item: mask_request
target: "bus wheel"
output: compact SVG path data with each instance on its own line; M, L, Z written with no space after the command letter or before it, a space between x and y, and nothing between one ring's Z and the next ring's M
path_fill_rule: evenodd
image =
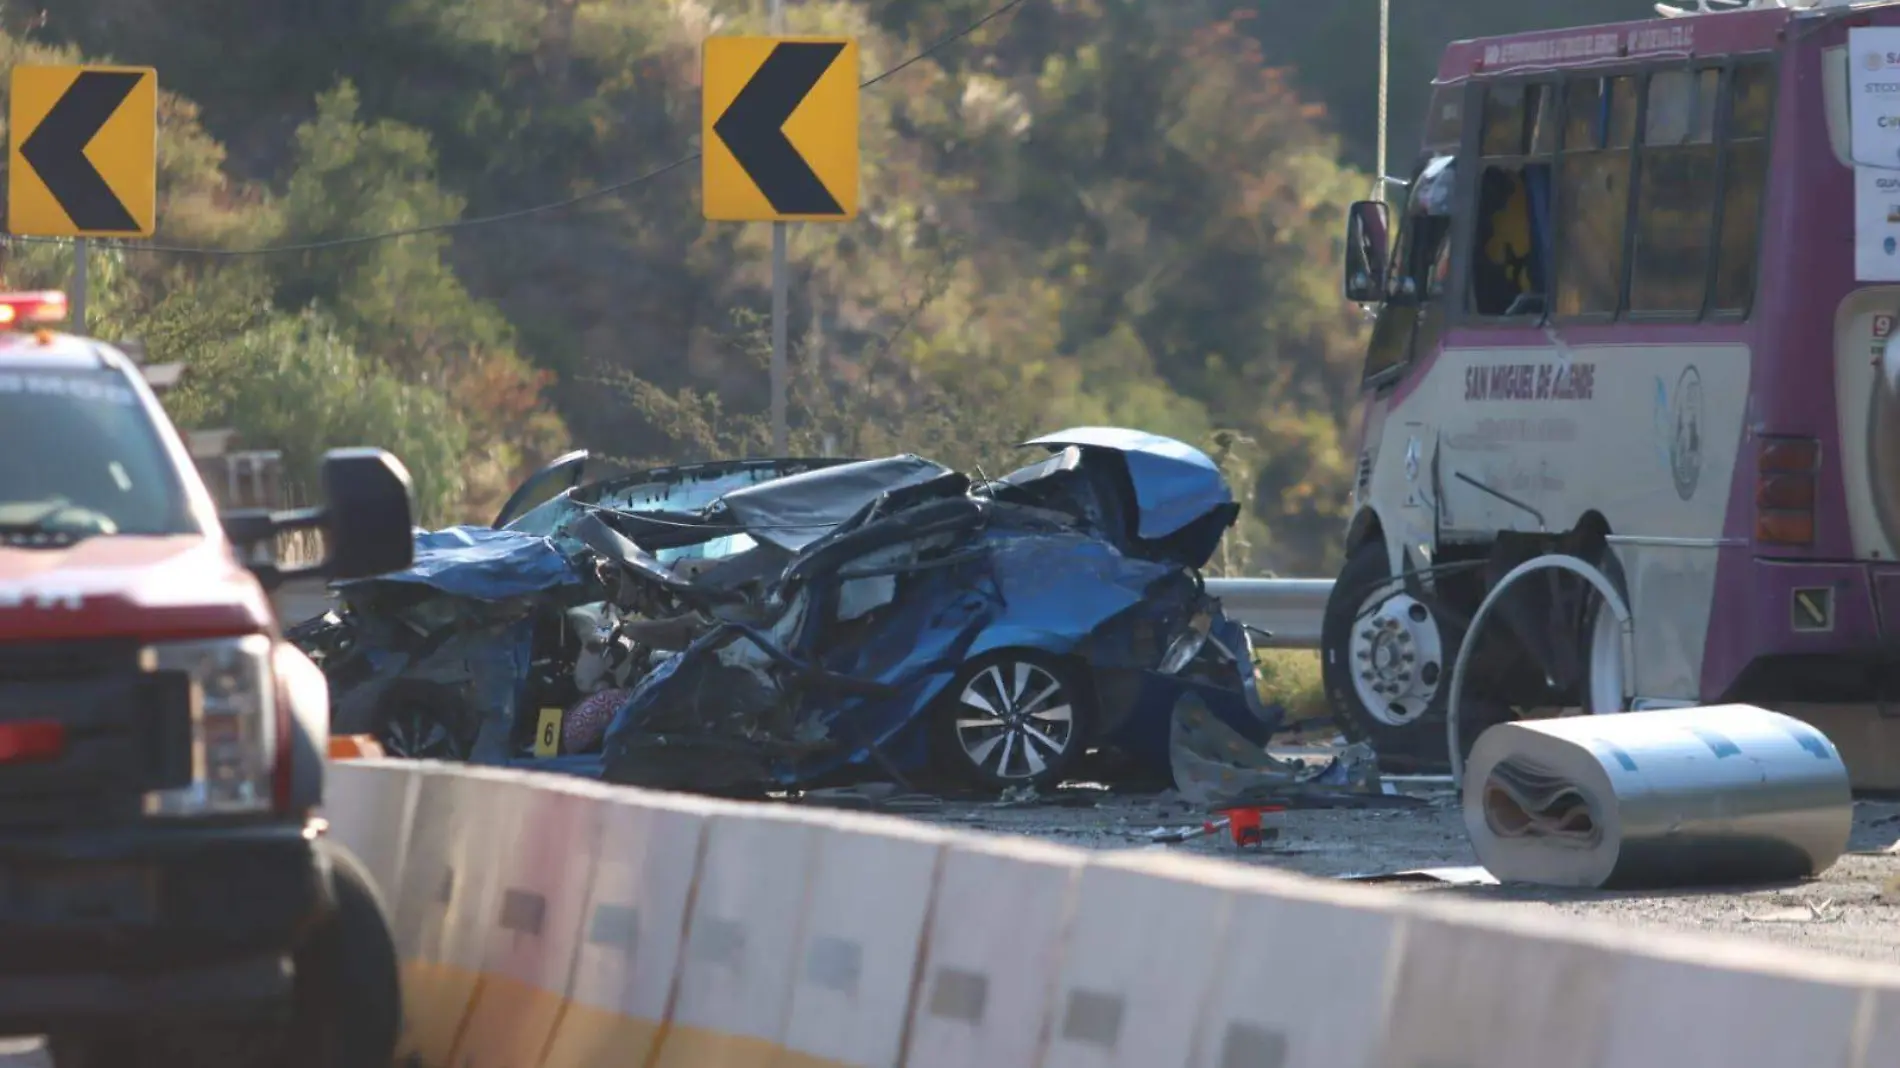
M1341 729L1350 740L1369 742L1379 755L1381 769L1391 772L1442 771L1449 766L1445 734L1445 713L1454 647L1427 605L1413 598L1391 578L1384 545L1375 541L1355 550L1338 577L1321 626L1322 682Z

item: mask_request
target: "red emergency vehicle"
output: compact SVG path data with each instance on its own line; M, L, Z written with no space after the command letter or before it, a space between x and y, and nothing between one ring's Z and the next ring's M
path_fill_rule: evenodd
M328 545L323 574L354 577L407 567L412 554L408 473L387 453L363 448L330 453L322 470L328 505L317 510L221 515L137 364L109 343L50 330L68 314L63 294L0 295L0 1034L44 1034L61 1065L387 1065L398 1035L398 971L385 910L362 865L323 835L319 807L328 734L327 693L321 673L281 636L265 588L287 575L271 564L246 563L238 549L287 529L321 528Z

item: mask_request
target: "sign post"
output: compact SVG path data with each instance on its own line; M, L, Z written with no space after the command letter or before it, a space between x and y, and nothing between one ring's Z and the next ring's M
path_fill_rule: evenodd
M788 456L788 387L787 347L788 281L786 276L788 252L788 223L775 220L773 227L771 274L772 302L771 349L769 370L771 430L774 456ZM784 29L783 0L770 0L770 34L782 37Z
M94 66L20 66L13 69L11 80L8 213L11 234L74 238L75 262L70 308L75 332L86 329L88 237L150 237L155 231L156 199L157 79L154 68Z
M89 243L87 237L74 238L74 261L69 308L71 327L75 334L84 335L86 331L88 290L89 281L88 274Z
M859 105L858 44L853 38L778 37L783 25L782 0L771 0L773 37L710 37L703 48L702 193L704 217L710 221L768 221L773 222L771 404L773 447L778 456L787 452L788 328L787 223L795 221L849 221L857 216L859 193Z

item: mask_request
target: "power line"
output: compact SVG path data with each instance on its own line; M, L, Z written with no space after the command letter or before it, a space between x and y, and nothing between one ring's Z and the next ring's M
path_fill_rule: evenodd
M503 223L557 211L615 195L657 179L699 160L703 154L696 152L625 180L555 201L497 213L363 235L246 249L233 249L95 240L95 248L124 251L237 258L321 251ZM1029 0L1010 0L977 20L940 39L918 53L862 83L859 89L868 89L974 33L1025 4ZM8 243L72 243L70 238L0 235Z

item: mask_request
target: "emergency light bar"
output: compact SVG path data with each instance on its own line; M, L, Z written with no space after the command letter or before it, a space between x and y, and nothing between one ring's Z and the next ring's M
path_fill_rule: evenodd
M61 322L68 318L68 304L66 294L60 291L42 291L21 293L0 294L0 329L31 323Z

